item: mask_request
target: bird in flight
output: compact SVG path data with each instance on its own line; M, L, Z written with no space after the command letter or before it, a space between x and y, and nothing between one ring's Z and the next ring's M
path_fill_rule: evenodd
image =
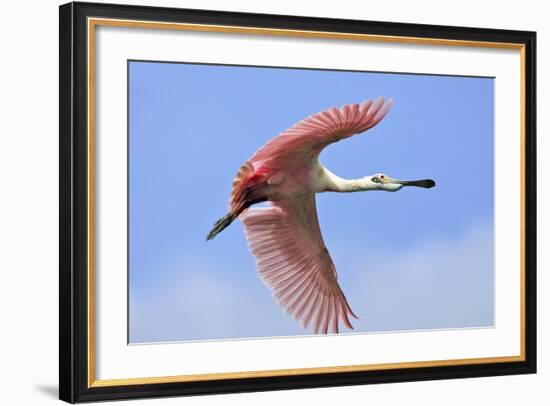
M257 272L266 285L272 290L273 296L283 309L301 323L305 329L309 324L315 333L338 333L340 323L353 330L350 318L356 317L338 283L335 266L324 243L316 211L315 194L324 192L397 191L406 186L430 188L436 185L432 179L408 181L396 179L381 173L356 179L344 179L334 174L319 162L319 154L328 145L366 131L379 123L393 106L392 99L379 98L373 101L367 100L360 104L349 104L339 108L334 108L309 116L273 138L253 154L240 168L234 180L230 196L229 212L215 223L206 240L210 240L238 218L243 222L249 248L255 257ZM266 207L250 207L260 202L270 202Z

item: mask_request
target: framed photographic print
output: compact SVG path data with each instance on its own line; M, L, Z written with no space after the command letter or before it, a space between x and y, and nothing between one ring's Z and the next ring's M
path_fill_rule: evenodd
M60 398L68 402L299 388L527 373L536 372L536 304L535 32L531 32L69 2L60 7Z

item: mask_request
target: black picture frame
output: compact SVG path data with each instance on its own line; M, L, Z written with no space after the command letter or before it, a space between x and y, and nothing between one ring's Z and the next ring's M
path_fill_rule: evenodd
M411 24L288 16L183 9L72 2L59 7L60 24L59 45L60 55L60 103L59 108L60 142L59 180L60 184L59 318L59 398L68 402L77 402L135 398L258 391L456 378L536 373L536 84L536 32ZM87 95L87 20L90 17L266 28L381 35L519 44L524 46L525 57L524 106L525 157L524 220L525 235L524 248L524 309L525 358L521 361L347 372L165 383L156 383L95 387L89 385L88 372L88 281L86 277L88 262L88 232L87 213L89 201L87 185L87 128L88 122Z

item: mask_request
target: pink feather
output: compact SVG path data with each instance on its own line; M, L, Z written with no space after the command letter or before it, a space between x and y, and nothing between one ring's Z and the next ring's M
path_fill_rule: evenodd
M367 100L360 104L346 105L339 109L334 108L309 116L272 139L254 153L238 172L233 185L230 201L230 213L237 212L244 225L249 248L256 258L256 266L259 276L272 291L273 296L283 309L306 327L310 325L315 333L339 332L339 323L352 329L350 318L355 317L338 283L334 264L324 243L318 221L312 184L315 179L315 164L320 153L327 145L365 131L379 123L391 109L393 100L379 98L373 101ZM269 207L243 209L246 199L253 200L258 198L271 201Z

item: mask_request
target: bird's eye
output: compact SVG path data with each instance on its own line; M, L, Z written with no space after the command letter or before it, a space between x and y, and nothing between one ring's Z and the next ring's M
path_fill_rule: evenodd
M380 175L380 179L384 179L384 175Z
M376 183L381 183L381 180L377 177L373 177L371 180Z

